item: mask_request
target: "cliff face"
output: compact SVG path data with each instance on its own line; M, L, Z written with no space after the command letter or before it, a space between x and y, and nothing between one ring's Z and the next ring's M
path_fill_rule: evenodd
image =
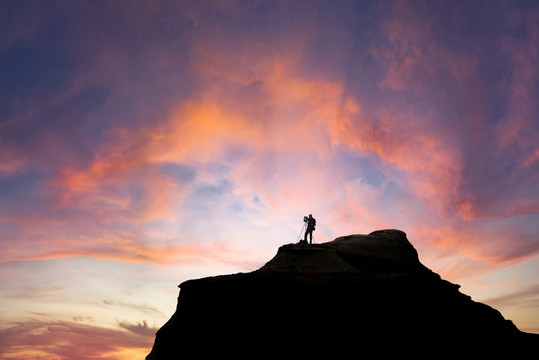
M361 352L374 352L379 355L390 354L429 354L434 347L439 355L505 354L515 356L528 353L539 345L539 335L522 333L496 310L486 305L475 302L459 291L459 286L446 281L420 263L417 252L407 239L406 234L398 230L382 230L366 235L354 235L338 238L328 243L308 245L291 244L280 247L276 256L257 271L192 280L182 283L176 313L157 333L154 346L146 360L204 358L208 356L223 355L241 357L277 356L286 358L294 356L347 356Z

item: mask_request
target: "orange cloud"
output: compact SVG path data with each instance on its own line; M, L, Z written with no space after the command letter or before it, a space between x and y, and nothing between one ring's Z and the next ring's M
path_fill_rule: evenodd
M60 189L57 204L60 208L91 209L92 215L108 222L123 222L139 224L162 220L174 222L182 218L182 203L196 185L182 186L161 174L157 169L163 164L186 164L197 169L196 183L214 181L205 174L204 167L217 161L231 167L228 175L236 189L256 190L256 194L273 209L288 206L305 206L322 193L335 193L335 174L330 164L339 150L348 149L363 156L377 155L391 173L393 168L408 175L414 192L441 211L451 206L459 185L459 155L447 148L435 132L415 131L422 120L388 110L378 111L345 94L344 84L300 75L301 57L298 49L288 52L286 57L276 56L259 44L256 51L241 48L236 52L225 52L217 47L201 47L204 51L193 53L203 92L194 94L174 107L166 118L136 129L115 129L110 132L106 142L96 153L95 159L86 167L62 169L54 185ZM116 254L114 243L120 243L127 250L131 245L122 241L133 237L119 234L110 239L97 235L93 241L104 244L110 241L110 254ZM136 245L128 251L134 257L125 256L126 261L152 261L156 257ZM128 189L139 186L145 193L145 200L137 204ZM238 158L228 156L235 149L241 149L242 155ZM98 251L95 256L107 256ZM171 253L180 254L182 249Z
M212 264L226 264L245 269L253 269L257 266L256 259L243 259L233 248L226 245L213 242L206 245L200 244L195 241L185 243L185 239L179 239L178 244L168 245L163 245L155 241L144 244L133 239L110 236L109 240L92 237L88 241L75 243L69 239L59 240L55 245L56 250L48 251L39 247L34 255L23 255L13 254L13 256L0 259L0 263L21 262L40 260L51 260L72 257L90 257L130 263L147 263L165 266L189 265Z
M123 220L134 223L138 223L169 216L169 211L172 205L171 200L171 194L182 192L177 183L159 173L157 169L151 167L151 163L147 157L145 150L148 139L133 132L122 129L116 129L111 132L109 140L94 160L87 168L64 168L59 170L59 175L52 184L61 190L56 200L56 206L60 208L87 209L95 212L95 216L99 216L103 219L109 221ZM137 200L129 189L140 189L143 193L143 198Z
M441 69L461 84L475 83L474 70L477 65L472 58L460 52L451 58L443 46L435 43L429 30L430 23L422 23L420 14L412 14L406 6L397 6L394 13L384 19L382 30L389 44L368 51L385 69L374 91L385 90L425 97L417 104L402 107L404 100L389 95L381 101L370 102L346 88L346 84L322 73L314 75L305 68L305 52L315 37L310 31L293 33L275 48L270 39L255 39L248 33L228 35L218 30L219 24L206 25L212 30L201 30L189 45L188 67L197 81L192 93L172 106L165 116L135 128L118 128L112 129L88 166L61 168L54 185L59 191L56 204L59 209L87 210L88 220L114 228L114 222L139 226L130 232L118 231L108 237L101 234L88 235L84 240L102 245L117 242L134 252L136 261L153 261L140 244L152 236L144 226L153 222L181 223L189 211L182 206L199 185L228 183L232 194L252 194L272 210L288 207L312 206L316 197L331 196L332 200L347 202L346 208L336 205L346 217L352 209L367 213L365 198L378 194L358 185L361 172L345 177L332 163L341 150L353 152L358 157L376 157L385 176L399 183L403 190L417 196L442 218L451 218L454 213L467 222L482 215L473 192L463 192L466 174L462 150L446 130L452 126L443 123L452 117L438 119L440 112L436 107L445 95L431 98L426 85L435 83ZM178 184L158 170L164 164L189 165L196 173L192 184ZM185 232L162 230L165 239L175 239L183 235L186 242L193 241ZM227 175L214 175L208 169L215 162L227 168ZM474 109L470 121L478 125L484 120L480 107ZM164 50L157 61L164 64L174 63ZM403 11L414 20L404 24L398 15ZM530 155L522 164L535 164L536 157ZM372 222L381 225L386 222L371 215ZM334 184L339 175L344 183ZM140 239L130 244L123 239ZM535 205L531 202L524 208L533 209ZM472 106L470 101L461 106ZM116 248L109 244L113 254Z
M461 165L459 159L459 154L445 144L441 138L435 133L421 132L415 132L414 121L420 121L401 114L393 114L383 110L375 122L362 112L360 107L354 106L353 112L345 113L334 121L332 131L334 135L334 142L348 147L365 155L375 154L386 164L393 166L398 170L405 173L414 193L431 205L441 214L452 208L458 195L461 173Z
M59 204L68 204L72 201L90 201L125 209L130 205L129 197L111 193L110 189L117 190L119 186L131 183L136 176L150 192L154 188L152 208L146 211L156 216L167 216L167 200L170 194L182 192L177 186L151 173L151 166L166 163L201 165L216 160L227 162L226 153L233 146L245 147L250 159L256 159L265 152L272 152L286 156L290 154L313 154L324 159L331 157L333 144L327 133L333 119L342 111L341 101L343 89L341 85L320 80L304 79L296 75L295 62L273 57L258 61L250 59L257 64L255 74L245 75L240 69L230 66L218 65L218 70L212 70L213 63L199 66L206 76L214 71L222 75L220 79L206 84L204 93L195 96L179 105L162 125L147 127L134 131L116 129L112 134L109 141L89 167L82 169L63 169L57 183L64 191L59 200ZM215 62L233 63L242 56L236 54L232 60L221 54ZM247 94L251 87L259 95ZM244 93L249 98L243 99L238 93ZM350 100L345 107L353 106Z
M139 329L126 329L126 325L115 328L107 328L65 321L51 321L29 320L9 324L0 331L1 340L0 345L0 354L7 359L21 359L36 358L50 360L61 358L72 359L92 359L105 357L115 360L123 360L130 359L132 355L143 356L147 354L151 348L154 339L145 332L141 334Z

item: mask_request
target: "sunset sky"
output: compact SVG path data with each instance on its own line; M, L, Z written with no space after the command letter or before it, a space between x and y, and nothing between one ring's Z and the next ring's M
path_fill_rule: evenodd
M493 306L525 332L539 332L539 1L42 1L0 1L0 359L141 359L150 352L155 333L174 313L180 283L188 279L255 270L273 257L282 244L297 242L304 215L311 213L317 220L315 243L330 241L339 236L390 228L403 229L418 252L421 262L476 300Z

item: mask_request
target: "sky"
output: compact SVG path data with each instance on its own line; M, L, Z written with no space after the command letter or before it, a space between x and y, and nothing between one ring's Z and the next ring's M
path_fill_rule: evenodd
M0 1L0 355L0 359L142 359L151 350L155 333L174 313L180 282L206 276L254 271L272 258L280 245L298 242L305 214L318 219L313 241L320 244L341 236L391 228L405 230L422 263L447 280L461 285L462 292L495 308L524 331L539 333L539 64L539 4L535 1L112 1L21 1Z

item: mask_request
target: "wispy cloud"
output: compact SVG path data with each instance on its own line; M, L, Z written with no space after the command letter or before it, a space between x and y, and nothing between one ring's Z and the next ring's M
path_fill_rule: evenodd
M539 286L533 285L522 290L511 294L485 300L485 302L489 304L494 307L502 307L506 306L519 307L526 307L539 308Z
M341 194L356 212L363 201L351 186L366 173L333 165L344 150L352 153L359 159L378 159L377 170L446 221L456 215L463 220L504 217L536 212L538 203L533 190L537 175L536 146L528 137L535 132L533 98L515 95L535 92L530 82L536 75L535 48L523 49L538 35L528 17L510 14L513 29L520 23L528 29L527 36L511 43L509 35L492 38L512 60L512 67L527 73L508 72L504 79L489 77L486 71L502 60L490 47L477 44L474 38L464 38L456 45L445 33L460 34L448 21L440 21L443 11L431 5L412 7L404 3L392 8L370 32L359 36L363 43L333 54L337 60L349 58L351 51L363 51L364 55L356 55L358 83L333 76L326 68L313 74L316 61L304 57L322 44L309 25L301 30L287 22L279 10L276 14L289 31L289 39L281 42L255 31L240 34L241 41L232 42L237 35L226 30L234 25L227 21L199 22L201 26L188 35L189 56L180 58L169 48L160 49L157 65L153 56L140 54L140 62L151 65L146 73L159 74L178 60L185 67L184 74L197 81L191 92L167 104L167 111L143 114L153 119L116 120L113 126L95 123L102 136L84 140L92 149L76 163L64 156L58 148L51 150L61 158L38 181L37 194L50 205L23 209L18 221L5 209L3 219L19 229L32 229L36 223L50 222L35 235L53 239L61 229L64 235L56 238L54 251L37 249L28 258L41 256L101 255L101 249L86 245L89 241L114 255L120 243L135 261L153 261L149 228L158 223L171 225L190 216L184 204L195 196L210 196L199 191L203 186L229 183L231 193L249 192L269 209L307 204L319 194ZM42 114L70 102L89 87L100 83L110 88L109 75L121 80L136 69L125 65L126 48L116 50L117 63L109 58L94 64L90 75L80 77L37 111ZM132 87L116 86L108 101L121 96L138 98L156 87L154 80ZM4 172L12 173L36 153L16 155L21 150L5 152ZM183 20L193 28L193 19L209 16L205 7L191 11ZM486 70L467 49L473 46L491 62ZM189 170L188 182L169 175L171 166ZM96 107L110 119L112 109L102 101ZM169 234L168 239L180 237L185 242L197 233ZM448 16L460 22L459 13L467 10L459 5ZM233 5L226 8L233 17L243 17ZM108 40L92 49L100 54L107 48ZM511 79L506 98L498 88ZM69 124L70 129L85 135L88 129ZM317 11L305 14L301 22L315 16ZM215 172L216 164L227 172ZM152 28L151 21L145 20L143 25ZM428 12L432 21L422 21ZM513 123L521 130L509 130ZM492 113L501 106L506 111Z
M153 330L145 323L134 325L122 322L117 328L109 328L83 324L76 322L29 320L22 322L7 324L0 332L2 339L0 343L0 356L13 359L20 359L38 356L46 359L56 357L71 359L91 359L116 352L129 350L138 352L139 356L147 354L147 349L151 348L152 339L148 334ZM123 357L108 357L112 359L120 359Z
M148 326L146 321L141 322L143 323L132 324L128 322L124 321L119 322L120 327L130 331L138 335L139 335L150 338L152 336L154 336L158 329L157 328L153 328Z
M129 4L119 1L97 7L85 1L54 7L2 4L0 73L8 80L0 88L0 263L17 271L41 260L74 261L80 257L105 259L119 268L135 265L155 268L181 266L254 270L270 257L279 244L295 241L304 213L312 212L321 223L314 237L325 242L345 233L362 233L385 227L403 228L420 251L421 259L452 280L482 276L496 269L516 265L537 255L539 159L538 124L539 31L536 20L539 9L534 4L486 5L463 2L400 2L389 6L367 2L310 2L308 6L295 2L160 2ZM113 330L89 326L83 321L32 321L8 328L6 337L23 346L41 341L52 331L95 334L98 338L146 334L152 329L146 322L133 318L120 321ZM101 306L157 317L148 300L126 299L103 293ZM57 281L44 286L13 289L12 298L68 291ZM110 358L128 358L131 347L103 347ZM93 347L75 336L67 342Z
M105 305L113 306L117 306L124 307L135 310L142 313L155 317L156 316L161 316L166 317L166 315L162 314L156 307L149 304L142 303L138 304L131 302L126 302L108 299L102 300Z

